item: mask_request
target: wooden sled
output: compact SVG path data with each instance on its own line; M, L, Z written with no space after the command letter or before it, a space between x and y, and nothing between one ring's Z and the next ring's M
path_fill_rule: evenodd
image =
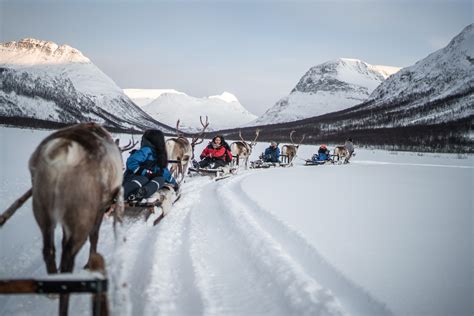
M154 226L158 224L169 212L174 204L180 199L181 195L179 192L174 192L174 188L169 186L165 186L156 192L157 198L153 203L140 203L139 201L125 202L124 215L128 217L143 217L144 222L153 221L152 225Z
M188 170L193 173L200 175L204 175L209 176L215 181L218 181L229 177L235 174L237 170L237 168L236 167L224 168L200 168L190 167Z
M257 160L250 163L250 168L253 169L267 168L278 167L288 167L291 165L288 163L281 163L265 162L261 160Z

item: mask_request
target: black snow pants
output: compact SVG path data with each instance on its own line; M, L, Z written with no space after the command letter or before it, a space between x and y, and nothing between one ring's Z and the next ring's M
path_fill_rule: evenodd
M160 176L155 177L150 179L148 177L130 174L125 176L123 184L124 192L124 199L126 200L133 194L138 194L137 198L148 198L160 188L164 185L165 181L164 177Z
M223 167L228 164L223 160L221 159L216 159L207 157L202 160L199 163L200 168L205 168L207 167L215 169L216 168Z

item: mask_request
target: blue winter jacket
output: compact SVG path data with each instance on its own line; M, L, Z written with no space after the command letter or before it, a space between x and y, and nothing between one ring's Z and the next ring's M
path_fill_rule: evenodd
M176 180L172 176L168 168L159 168L156 164L156 155L154 150L151 147L145 146L132 153L127 160L126 165L127 171L139 175L146 176L147 169L153 171L151 172L159 174L166 180L164 181L176 185Z
M278 147L274 148L272 148L271 146L267 148L264 153L264 160L267 162L279 162L280 153L280 149Z
M327 150L319 149L318 154L313 155L313 161L323 161L330 160L330 154L329 150Z

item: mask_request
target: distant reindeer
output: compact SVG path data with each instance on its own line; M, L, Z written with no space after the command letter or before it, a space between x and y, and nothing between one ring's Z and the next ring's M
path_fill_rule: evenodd
M205 122L200 115L200 121L203 128L201 131L193 136L191 142L187 139L179 129L180 120L177 121L176 128L176 133L177 137L171 138L166 141L166 148L168 155L168 159L178 161L178 163L173 163L170 168L170 171L175 179L177 180L180 178L179 182L183 181L188 169L190 160L193 159L194 153L194 149L195 145L202 143L204 133L208 126L209 126L208 117L206 117Z
M305 137L304 133L299 143L296 146L295 142L292 137L295 132L295 130L294 130L290 132L290 139L292 143L292 144L283 145L282 148L282 156L286 156L288 160L288 164L292 164L293 160L295 157L299 148Z
M62 251L59 271L63 273L73 271L76 256L89 236L90 248L89 265L93 257L100 256L97 252L97 246L100 227L104 213L114 205L118 214L123 213L122 161L120 152L109 133L102 127L94 123L77 125L57 131L42 141L30 158L29 165L32 181L33 213L42 233L43 241L43 256L47 271L50 274L59 272L55 261L54 231L57 223L61 225L63 231L62 244ZM60 294L60 314L66 316L68 309L69 294Z
M237 165L240 165L240 159L243 159L245 162L245 168L247 169L248 164L248 160L251 154L253 148L256 144L257 142L256 141L259 135L260 131L258 128L256 131L256 135L254 139L254 140L249 143L244 140L241 134L241 131L239 131L239 136L241 140L242 141L238 141L234 142L230 145L232 154L235 158L236 156Z
M349 156L349 153L345 146L343 145L336 145L334 151L334 159L337 159L337 162L341 162L339 161L344 160Z

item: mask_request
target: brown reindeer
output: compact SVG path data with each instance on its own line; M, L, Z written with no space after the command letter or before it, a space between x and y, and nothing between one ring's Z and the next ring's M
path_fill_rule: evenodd
M177 181L182 182L187 172L189 165L190 160L193 159L194 153L194 149L195 145L202 143L203 139L203 135L208 126L209 126L208 117L206 116L205 122L201 116L200 121L203 128L200 133L195 134L192 138L191 142L187 139L179 129L180 120L177 121L176 127L176 131L177 137L171 138L166 141L166 148L168 155L168 159L171 160L177 161L177 163L173 163L170 168L170 172Z
M337 158L337 162L341 163L341 162L346 160L346 156L347 158L349 155L349 153L347 149L344 145L336 145L334 149L334 157L335 161Z
M256 144L257 142L256 141L259 135L260 131L258 128L256 131L256 135L254 139L254 140L249 143L244 140L241 134L241 131L239 131L239 136L241 140L242 141L237 141L232 143L230 146L233 157L236 157L236 164L240 166L240 159L243 159L245 162L245 169L247 169L248 161L249 158L251 154L253 148Z
M122 161L120 152L109 133L99 125L91 123L77 125L57 131L42 141L30 158L29 165L32 181L33 213L42 233L43 241L43 256L48 273L58 273L55 258L54 231L57 223L61 225L63 231L61 260L59 268L59 272L72 272L76 255L89 237L90 243L90 250L89 265L92 257L97 255L97 245L100 227L104 213L114 205L119 215L123 210L122 167ZM60 294L60 315L67 315L69 294Z
M298 150L305 137L304 133L299 143L296 145L292 137L292 136L295 132L295 130L294 130L290 132L290 139L292 143L292 144L283 145L282 147L282 151L281 155L287 157L288 164L292 165L293 161L293 160L296 156Z

